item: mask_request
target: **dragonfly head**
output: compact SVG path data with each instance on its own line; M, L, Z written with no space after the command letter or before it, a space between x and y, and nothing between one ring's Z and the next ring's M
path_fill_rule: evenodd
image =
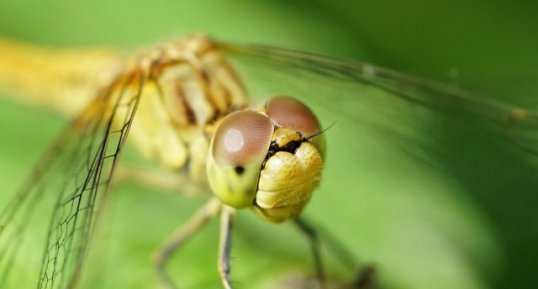
M218 125L212 138L207 163L207 173L210 186L215 195L225 204L235 208L252 207L265 219L272 222L281 222L300 213L309 200L313 191L319 184L325 151L324 136L320 133L320 126L315 116L307 106L297 100L287 97L275 97L268 101L261 111L242 111L233 113L224 118Z

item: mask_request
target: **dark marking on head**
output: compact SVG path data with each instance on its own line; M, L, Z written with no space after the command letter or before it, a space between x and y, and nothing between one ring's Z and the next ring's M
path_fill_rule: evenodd
M245 170L243 166L236 166L235 168L234 166L234 170L238 175L242 175L243 174Z
M303 137L303 138L288 143L283 146L280 146L274 141L271 142L268 152L262 164L262 169L264 168L267 161L270 158L278 152L284 151L293 154L295 154L296 150L300 147L303 142L308 142L308 139Z
M301 140L292 141L283 146L279 148L279 151L284 151L294 154L295 152L300 146L303 141L303 139L299 139Z

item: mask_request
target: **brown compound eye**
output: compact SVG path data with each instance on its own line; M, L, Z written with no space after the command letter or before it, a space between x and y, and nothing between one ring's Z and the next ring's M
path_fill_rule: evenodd
M224 118L216 130L214 137L214 144L212 152L214 159L219 165L226 166L243 166L258 162L262 163L269 149L274 128L270 119L266 116L260 113L252 111L244 111L231 114Z
M315 134L320 131L320 126L318 120L310 109L306 105L299 101L289 97L283 96L271 98L266 104L266 111L271 120L281 127L286 127L297 131L301 133L304 138Z

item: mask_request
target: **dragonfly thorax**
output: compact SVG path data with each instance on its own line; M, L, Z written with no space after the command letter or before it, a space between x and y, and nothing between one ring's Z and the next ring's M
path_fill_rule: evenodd
M147 64L148 78L142 92L136 120L131 130L130 139L146 157L155 160L169 170L179 170L186 167L192 180L205 182L205 160L209 145L209 138L215 126L223 117L236 110L246 108L247 98L241 82L223 56L216 48L210 39L196 35L178 42L172 42L164 44L147 53L140 62Z

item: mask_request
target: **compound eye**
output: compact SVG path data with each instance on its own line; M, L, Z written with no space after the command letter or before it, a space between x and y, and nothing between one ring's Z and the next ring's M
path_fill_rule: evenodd
M295 99L284 96L271 98L266 104L266 110L268 115L277 125L295 130L301 133L304 138L320 132L320 127L319 122L311 110L303 103Z
M215 133L212 154L218 165L227 166L244 166L257 162L262 163L269 149L274 128L272 123L268 117L260 113L252 111L243 111L233 113L224 118L217 128Z

